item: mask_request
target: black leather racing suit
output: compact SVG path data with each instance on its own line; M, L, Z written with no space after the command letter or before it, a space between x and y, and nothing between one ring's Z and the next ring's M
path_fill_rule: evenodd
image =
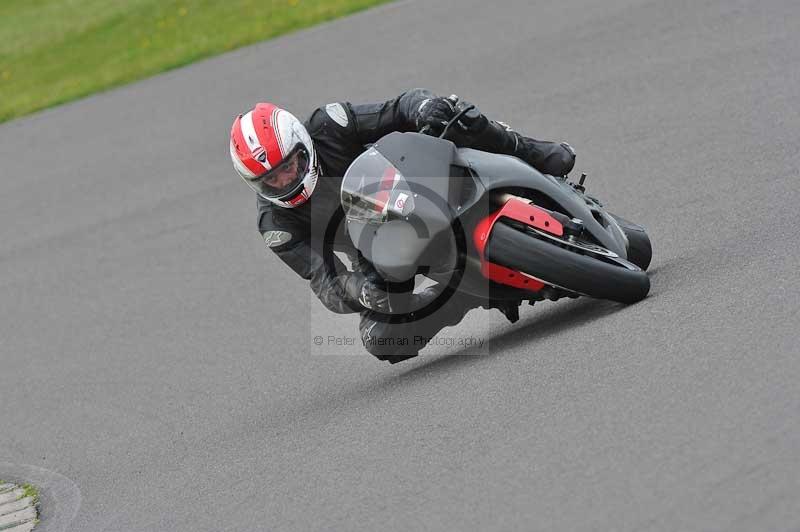
M370 265L360 255L344 231L343 216L339 196L342 177L353 160L365 151L365 145L373 143L389 133L415 131L419 107L425 99L437 96L426 89L413 89L383 103L354 105L346 102L330 104L316 109L305 123L313 141L321 172L312 196L307 202L295 208L287 209L273 204L258 196L258 227L266 243L277 256L303 278L309 281L312 290L326 308L337 313L361 313L360 332L366 349L379 359L394 362L413 356L443 327L458 323L469 309L481 304L455 294L446 306L424 320L411 323L389 323L372 319L373 313L347 295L346 284L354 278L332 251L342 251L359 271L369 271ZM574 153L568 145L536 140L522 136L500 123L489 121L489 125L483 132L461 145L492 152L517 156L543 172L563 176L571 170L575 159ZM409 341L394 341L412 336Z

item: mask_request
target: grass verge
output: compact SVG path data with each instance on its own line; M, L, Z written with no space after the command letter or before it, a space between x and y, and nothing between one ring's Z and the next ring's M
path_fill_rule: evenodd
M31 497L32 501L32 505L38 504L40 497L39 490L34 486L30 484L25 484L21 486L24 492L22 498Z
M216 54L384 3L389 0L230 0L226 2L215 0L0 0L0 122L136 80Z

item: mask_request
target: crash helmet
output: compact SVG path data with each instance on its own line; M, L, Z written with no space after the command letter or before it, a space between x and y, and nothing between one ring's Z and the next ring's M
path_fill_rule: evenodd
M252 189L268 201L285 208L293 208L305 203L313 193L319 174L317 160L312 140L305 126L291 113L270 103L258 103L253 109L235 119L231 130L230 143L230 154L235 170Z

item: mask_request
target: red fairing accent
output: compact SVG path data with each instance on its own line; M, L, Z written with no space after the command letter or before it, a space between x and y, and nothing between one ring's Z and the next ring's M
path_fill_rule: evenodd
M501 208L497 214L497 218L504 216L521 222L557 236L563 236L564 233L562 224L557 220L545 209L518 199L511 199Z
M490 234L497 217L496 215L498 211L485 217L476 225L473 235L474 243L477 249L482 262L484 259L484 250Z
M532 291L540 291L545 285L543 282L531 276L490 262L482 263L482 273L489 279L498 283Z
M490 262L485 259L485 249L494 225L499 218L506 217L557 236L563 236L563 225L546 210L519 199L512 198L498 210L484 218L477 224L473 233L473 240L479 254L482 274L487 278L498 283L532 291L537 291L546 286L541 281L529 275Z
M375 195L376 204L374 206L374 210L378 212L382 211L388 201L397 175L397 171L394 167L390 166L385 169L385 170L380 183L380 188Z

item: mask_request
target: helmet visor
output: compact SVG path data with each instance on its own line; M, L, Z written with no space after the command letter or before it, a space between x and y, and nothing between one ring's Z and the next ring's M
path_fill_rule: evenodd
M298 144L279 164L267 172L256 177L247 179L248 184L258 193L268 198L279 199L295 194L309 170L309 153L302 144Z

